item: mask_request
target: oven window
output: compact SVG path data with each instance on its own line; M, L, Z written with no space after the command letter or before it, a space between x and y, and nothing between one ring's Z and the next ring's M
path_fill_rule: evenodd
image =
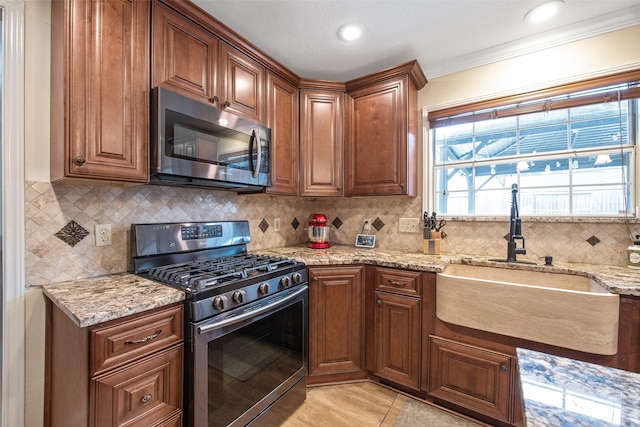
M166 110L166 122L165 155L171 157L243 170L252 171L253 165L257 164L257 149L250 150L251 146L251 135L215 124L202 121L170 110ZM268 154L269 143L261 136L261 172L268 173L269 169Z
M226 426L244 413L304 366L304 349L303 302L299 302L208 343L208 426Z

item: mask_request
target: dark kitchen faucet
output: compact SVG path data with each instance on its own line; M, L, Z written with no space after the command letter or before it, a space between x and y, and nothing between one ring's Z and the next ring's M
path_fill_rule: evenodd
M518 185L516 184L512 184L512 196L510 218L509 238L507 245L507 259L491 259L491 261L506 262L511 262L525 264L536 264L535 262L525 261L518 261L516 258L517 254L526 254L525 239L522 233L522 223L518 211L517 199ZM522 246L518 247L516 241L522 240Z
M526 254L525 239L522 233L522 225L521 220L519 217L517 201L518 184L512 184L512 194L510 218L510 229L509 234L507 262L517 262L516 258L517 254ZM517 247L516 240L522 240L522 247Z

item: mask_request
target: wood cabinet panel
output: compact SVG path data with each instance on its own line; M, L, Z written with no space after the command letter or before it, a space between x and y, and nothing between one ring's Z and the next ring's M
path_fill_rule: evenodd
M187 96L195 96L207 102L214 102L214 98L218 96L217 89L217 76L219 49L220 40L212 34L195 23L158 2L153 2L153 35L152 86L163 86Z
M289 195L298 195L299 123L299 92L297 87L269 72L267 76L267 125L271 130L272 155L271 160L272 186L266 189L266 193Z
M384 268L377 267L376 270L375 279L376 289L379 290L419 297L422 293L422 273L418 272Z
M345 196L388 195L408 195L415 196L417 192L417 174L418 156L417 143L418 121L417 92L426 84L426 80L415 60L397 67L351 81L346 83L347 93L347 120L345 167L346 171L345 188Z
M54 0L52 4L52 85L63 89L52 91L51 102L52 117L51 162L51 177L53 181L65 178L82 178L132 182L148 182L149 112L149 55L150 33L149 23L150 3L143 0L68 0L62 1Z
M301 130L300 143L301 181L300 196L341 196L343 192L343 124L344 92L303 89L300 93L301 102L300 125Z
M183 342L183 312L182 307L173 307L140 319L91 330L90 337L92 348L92 374L98 374L102 371L116 367L133 359L144 356L164 347L178 343Z
M362 370L362 267L353 267L309 268L310 298L309 330L310 342L309 365L309 384L338 380L357 379L367 377Z
M419 298L407 297L386 292L376 291L375 333L376 351L375 375L417 390L420 388L421 337L421 302Z
M183 307L180 303L156 309L86 328L80 328L60 309L47 299L45 382L45 426L56 427L79 426L163 426L180 425L182 413L183 395L183 331L182 327ZM124 342L130 339L144 341L133 344L134 348L129 350ZM154 338L148 338L151 330L153 335L159 329L163 330ZM101 368L95 376L96 367Z
M264 123L265 97L264 89L266 74L265 67L226 43L222 43L220 51L220 74L219 81L221 94L220 101L221 108L240 115L260 123Z
M92 426L105 426L146 427L181 412L182 396L183 346L177 346L144 359L139 362L98 378L93 382L95 415L92 419Z
M437 337L431 335L431 357L429 393L434 399L441 399L459 406L505 422L510 422L510 410L512 398L511 387L515 362L511 356L467 345Z

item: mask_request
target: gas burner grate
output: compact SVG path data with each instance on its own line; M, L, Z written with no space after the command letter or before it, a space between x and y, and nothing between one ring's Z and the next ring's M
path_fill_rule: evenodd
M149 277L164 283L198 291L208 288L276 271L296 265L297 261L293 259L251 254L242 254L233 256L194 261L185 263L156 267L149 271Z

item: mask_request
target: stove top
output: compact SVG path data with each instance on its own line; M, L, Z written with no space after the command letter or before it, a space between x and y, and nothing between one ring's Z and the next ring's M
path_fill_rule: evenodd
M207 318L305 283L307 279L305 264L292 259L248 253L247 245L250 241L248 221L224 221L218 222L161 223L151 224L132 224L133 272L184 291L190 306L191 320L196 321Z
M264 280L280 275L303 269L305 266L292 259L251 254L241 254L232 256L209 259L155 267L149 270L148 277L166 284L179 288L192 295L204 293L208 295L220 294L215 289L228 289L230 285L239 287L246 283Z

